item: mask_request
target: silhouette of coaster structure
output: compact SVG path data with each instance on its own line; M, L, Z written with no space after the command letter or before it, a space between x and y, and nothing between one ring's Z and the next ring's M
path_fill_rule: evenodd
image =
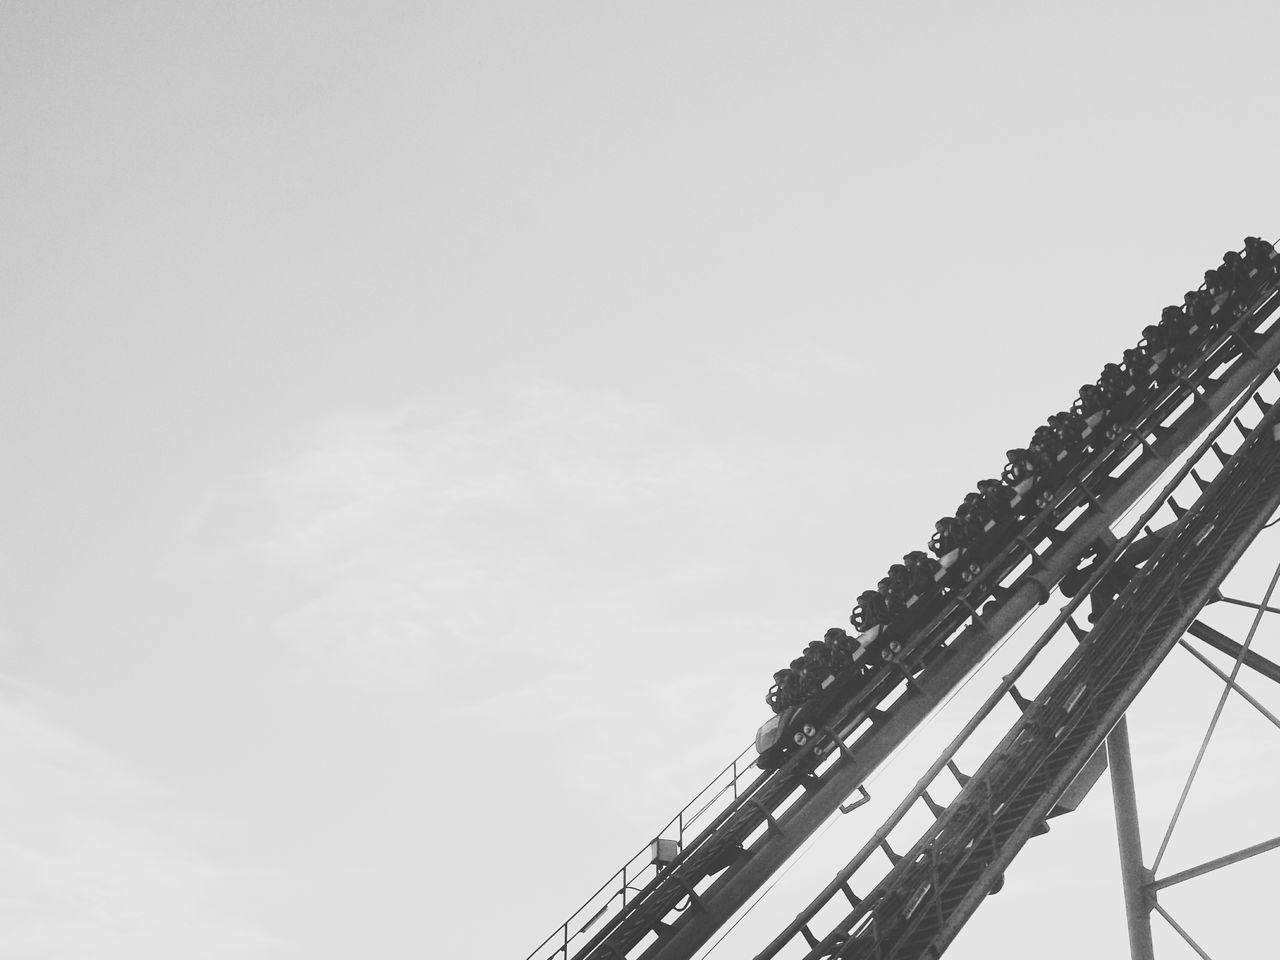
M663 829L528 956L532 960L686 960L707 944L833 813L865 803L868 778L1025 618L1059 592L1068 602L857 854L756 958L923 958L940 956L1030 838L1046 832L1049 819L1072 811L1111 760L1133 957L1150 958L1150 914L1157 911L1202 955L1207 955L1157 902L1156 889L1180 879L1156 881L1141 863L1123 718L1125 709L1187 632L1236 659L1223 698L1243 665L1280 679L1280 668L1239 643L1197 620L1202 607L1221 598L1220 585L1280 504L1280 258L1272 244L1252 236L1144 332L1140 341L1009 456L1000 477L980 481L952 515L938 520L925 550L911 550L855 602L848 629L834 626L776 673L765 699L772 713L754 737ZM955 756L997 708L1015 703L1018 719L976 770L962 772ZM1033 696L1017 687L1031 665L1049 663L1065 634L1075 646ZM908 848L899 841L903 819L925 809L932 823ZM1280 840L1221 858L1225 864L1279 845ZM1185 507L1174 496L1189 483L1198 496Z

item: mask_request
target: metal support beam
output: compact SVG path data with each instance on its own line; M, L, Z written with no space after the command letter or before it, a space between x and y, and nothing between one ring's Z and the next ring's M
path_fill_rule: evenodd
M1257 610L1231 672L1219 700L1161 842L1152 866L1152 871L1158 870L1182 811L1188 795L1195 780L1206 751L1212 738L1243 661L1243 656L1248 653L1267 606L1280 581L1280 565L1278 563L1260 604L1250 604Z
M1150 913L1155 903L1152 895L1150 874L1143 865L1135 789L1126 718L1122 716L1107 738L1107 754L1109 762L1119 845L1121 874L1126 908L1131 956L1135 960L1154 960Z
M1239 657L1242 663L1270 680L1280 683L1280 666L1267 658L1251 650L1246 651L1240 644L1215 629L1196 619L1188 629L1188 633L1234 659Z
M1274 607L1264 604L1259 604L1223 596L1219 596L1217 601L1246 607L1264 612L1275 613L1280 613L1280 608Z
M1155 881L1152 887L1158 890L1184 881L1280 847L1280 836L1226 855L1222 856Z
M1241 686L1194 648L1183 639L1178 644L1190 653L1209 670L1226 683L1228 687L1235 691L1248 703L1256 709L1280 730L1280 718L1277 717Z
M1196 953L1203 960L1213 960L1208 953L1174 920L1170 914L1157 903L1154 908Z

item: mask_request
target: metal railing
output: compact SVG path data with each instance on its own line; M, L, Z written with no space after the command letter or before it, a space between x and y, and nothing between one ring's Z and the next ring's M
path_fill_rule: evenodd
M654 863L652 845L645 845L575 910L568 919L529 954L526 960L568 958L570 946L576 938L590 929L611 913L624 911L630 895L651 881L670 864ZM678 851L684 851L687 835L701 832L719 815L730 809L768 775L756 768L754 743L749 745L721 770L655 834L653 840L670 839L676 841Z

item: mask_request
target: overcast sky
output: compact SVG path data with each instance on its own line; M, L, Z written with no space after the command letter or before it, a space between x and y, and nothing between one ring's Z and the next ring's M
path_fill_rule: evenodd
M852 601L1026 438L1246 234L1278 235L1276 3L530 3L8 2L0 6L0 396L0 955L21 960L523 957L755 733L771 672L847 615ZM1023 958L1033 937L1039 957L1120 956L1125 943L1106 781L1080 812L1033 845L949 956ZM1280 741L1243 714L1213 787L1197 794L1198 839L1169 852L1171 869L1280 833L1262 797L1276 789ZM1140 784L1158 831L1215 698L1207 679L1171 665L1133 718ZM1255 956L1261 934L1187 905L1185 923L1224 956ZM782 903L755 911L770 936L831 876L824 865ZM1188 722L1185 738L1162 732L1172 716Z

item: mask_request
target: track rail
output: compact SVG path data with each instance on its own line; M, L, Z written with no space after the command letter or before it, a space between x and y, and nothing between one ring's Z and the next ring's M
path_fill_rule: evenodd
M1119 560L1127 565L1147 562L1155 552L1164 547L1186 513L1172 497L1190 476L1202 488L1208 484L1201 472L1211 477L1231 459L1223 450L1252 408L1251 399L1262 405L1257 393L1251 390L1242 395L1174 475L1144 513L1093 567L1090 576L949 744L891 814L835 877L755 959L770 960L802 938L813 949L820 943L812 928L814 919L831 901L844 895L855 908L864 901L854 895L850 884L856 873L860 883L865 883L878 862L886 872L898 859L890 844L903 847L894 831L907 814L925 808L937 818L943 808L934 797L946 796L952 776L963 786L970 779L959 772L954 760L980 729L990 733L1000 718L991 716L996 707L1010 699L1024 710L1028 701L1014 686L1067 626L1078 640L1090 632L1075 620L1076 611ZM1172 522L1153 532L1149 524L1162 514L1171 516ZM875 858L888 852L887 864ZM826 956L815 949L808 957ZM846 931L852 922L835 929ZM1267 383L1280 376L1272 374Z
M1138 575L1085 638L966 785L875 889L821 940L812 939L807 959L830 958L909 960L938 957L994 886L1026 841L1039 832L1058 798L1082 769L1166 655L1172 649L1280 503L1280 444L1276 430L1280 409L1273 405Z
M676 831L680 852L675 861L660 868L646 863L647 847L612 878L562 926L530 954L530 959L641 957L645 960L682 960L692 955L873 771L1026 613L1047 599L1053 586L1091 550L1107 543L1113 523L1231 402L1280 362L1280 325L1257 334L1280 304L1273 285L1264 289L1248 315L1209 344L1195 365L1133 417L1113 443L1073 470L1041 513L1011 535L1005 547L974 580L923 627L905 639L899 656L850 691L836 684L831 696L846 698L832 710L822 732L777 770L761 774L743 763L747 749L664 829Z

